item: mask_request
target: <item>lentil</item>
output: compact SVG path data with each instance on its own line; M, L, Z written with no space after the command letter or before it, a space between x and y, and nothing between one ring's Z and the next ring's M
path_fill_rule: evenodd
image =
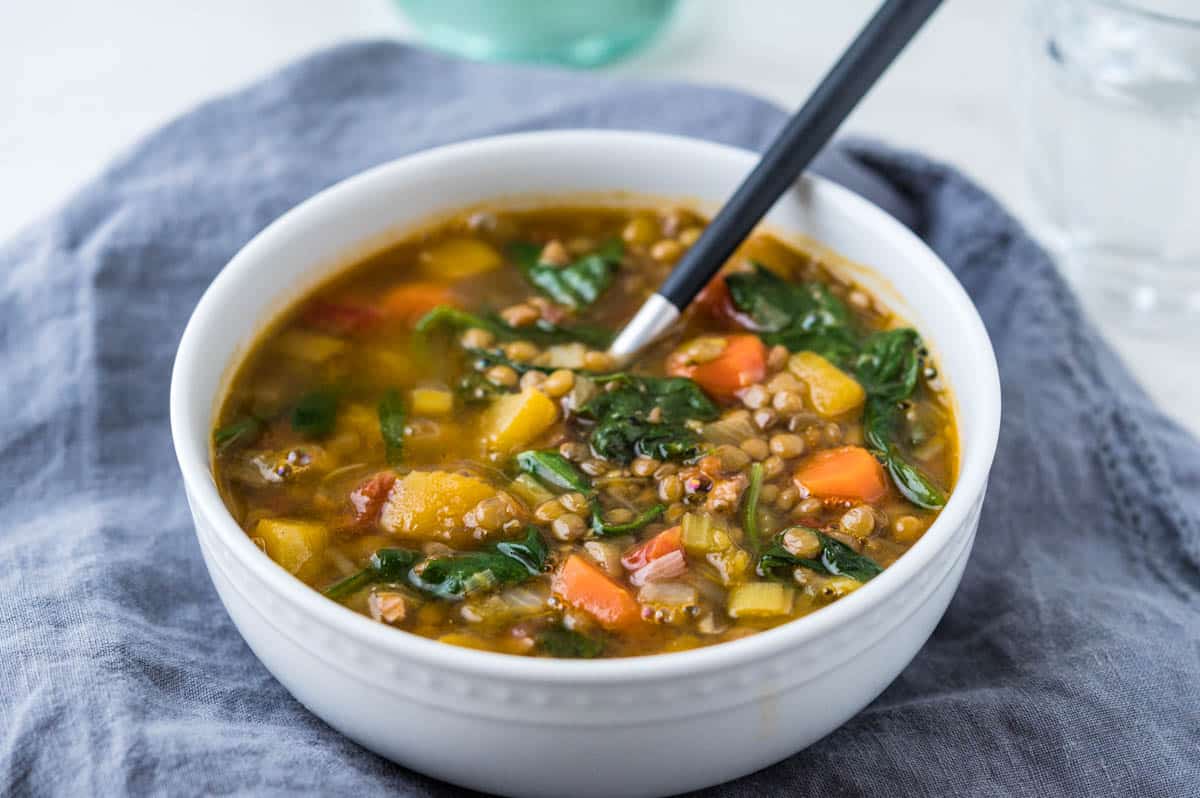
M538 320L540 314L538 310L530 304L521 303L504 308L500 313L502 320L507 324L513 327L523 327L529 325ZM488 333L490 339L492 334Z
M764 407L770 400L770 395L765 386L759 384L755 384L745 389L741 394L740 398L744 405L752 410Z
M626 244L638 246L647 246L653 242L659 234L658 225L651 219L645 216L636 216L627 223L622 232L622 237Z
M569 512L580 514L586 513L589 508L589 504L587 499L582 493L576 492L571 492L560 496L559 501Z
M494 341L494 335L488 331L478 328L469 328L463 334L460 340L461 345L465 348L472 349L485 349L491 346Z
M552 372L544 381L541 387L544 392L552 398L561 398L571 391L575 384L575 376L572 371L565 369L559 369Z
M788 433L782 433L771 436L769 446L771 453L785 459L789 459L797 457L804 453L806 449L806 444L804 439L797 435Z
M757 461L764 460L770 453L770 448L768 442L761 438L748 438L741 442L740 447L752 460Z
M660 262L665 263L674 263L682 254L684 249L678 241L671 239L662 239L654 244L650 250L651 257Z
M543 523L548 523L553 521L567 511L557 499L552 499L541 504L535 509L534 514L535 519Z
M813 531L802 527L793 527L786 532L782 539L782 544L787 551L797 557L808 559L816 558L821 553L821 544L819 539Z
M703 233L703 228L696 226L690 226L680 231L677 239L682 247L689 248L697 242Z
M516 341L504 346L505 355L511 360L523 363L533 361L540 353L539 348L527 341Z
M573 541L582 537L587 532L587 525L585 521L580 515L573 513L565 513L554 519L551 525L551 531L555 538L561 541Z
M777 411L785 415L790 415L798 413L805 409L805 403L803 397L798 393L787 390L783 390L778 393L774 394L772 398L772 407Z
M824 502L816 498L806 498L797 505L796 510L803 515L815 515L824 510Z
M896 519L893 523L892 529L893 533L893 538L902 543L913 543L918 539L924 531L925 524L917 517L910 515L904 515Z
M875 528L875 518L873 512L869 506L859 505L849 510L843 514L839 521L839 525L842 530L858 539L866 538Z
M538 262L556 266L566 266L570 261L570 254L562 242L557 239L553 239L544 246L539 256Z
M776 508L782 511L788 511L796 504L799 498L799 494L796 488L791 486L787 486L780 491L775 501Z
M784 470L785 464L782 458L778 455L773 454L763 461L764 475L766 479L772 479L780 475Z
M653 475L661 466L659 461L651 458L639 457L631 463L630 468L633 474L640 477L647 477Z
M547 378L545 372L534 370L521 375L519 380L519 384L522 389L527 389L541 386L546 382Z
M684 495L683 481L676 475L670 475L661 479L658 485L658 495L661 500L667 502L674 502L679 500Z
M583 362L583 368L589 371L596 371L601 372L611 370L614 365L611 356L604 352L594 351L589 351L584 355Z
M515 387L518 383L518 376L516 371L512 367L505 365L499 365L489 368L485 373L485 378L495 384L506 387Z

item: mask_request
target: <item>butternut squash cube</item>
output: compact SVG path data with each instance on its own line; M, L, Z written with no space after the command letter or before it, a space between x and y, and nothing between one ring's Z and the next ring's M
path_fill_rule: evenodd
M290 329L279 335L273 344L276 350L287 357L316 365L321 364L345 351L347 344L344 340L332 336L301 329Z
M419 260L423 271L430 276L454 280L478 275L498 269L504 262L500 253L486 243L472 238L452 238L440 242L421 252Z
M476 477L445 471L413 471L396 481L380 513L380 526L397 536L417 539L465 542L469 540L463 517L481 501L493 497L497 490L486 482Z
M804 351L791 356L788 362L789 371L807 384L810 401L817 413L825 418L838 418L861 407L865 400L865 391L857 381L816 352Z
M484 414L482 424L486 447L490 450L501 453L509 453L525 448L554 425L558 418L558 408L554 401L535 388L530 388L518 394L507 394L494 401Z
M255 528L254 537L262 539L267 554L274 561L289 572L302 578L319 568L321 557L328 543L329 533L325 525L311 521L278 518L260 520Z

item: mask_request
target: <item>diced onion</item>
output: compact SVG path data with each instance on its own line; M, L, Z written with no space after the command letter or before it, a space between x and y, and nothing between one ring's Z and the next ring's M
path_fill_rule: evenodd
M758 437L760 433L754 424L748 411L742 410L737 410L714 422L704 425L702 429L702 434L705 439L715 444L725 444L737 446L746 439Z
M538 365L557 369L582 369L584 365L584 359L587 352L587 347L580 343L569 343L549 346L538 360Z
M672 581L649 582L639 590L638 601L643 604L683 607L695 605L699 599L696 589L691 585L682 582Z
M687 569L686 559L682 551L676 550L653 560L630 574L630 582L635 586L640 587L648 583L681 576Z

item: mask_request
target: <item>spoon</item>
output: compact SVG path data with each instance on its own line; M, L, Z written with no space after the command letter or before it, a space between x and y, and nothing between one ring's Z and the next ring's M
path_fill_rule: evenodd
M643 304L612 343L609 352L618 362L626 362L662 334L704 287L779 198L790 187L818 152L826 145L843 121L936 9L942 0L886 0L799 110L791 118L756 165L659 288Z

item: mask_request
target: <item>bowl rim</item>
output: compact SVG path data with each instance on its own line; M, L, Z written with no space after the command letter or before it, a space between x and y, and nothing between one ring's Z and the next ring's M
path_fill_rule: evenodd
M310 225L330 223L351 204L403 179L415 167L446 167L452 174L455 161L466 154L520 159L544 152L548 146L573 149L627 147L689 151L699 163L706 159L735 160L748 171L759 155L749 150L685 136L645 132L579 129L506 134L449 144L397 158L341 180L290 209L254 236L218 273L199 300L182 334L173 367L170 391L170 421L173 443L194 515L205 517L218 541L254 576L299 612L352 637L373 650L453 672L543 684L608 685L706 674L762 660L816 639L883 603L943 551L957 534L963 534L971 511L984 493L998 439L1000 420L1000 381L993 349L978 311L957 279L939 257L907 227L861 196L829 180L806 173L792 190L803 187L806 203L820 203L870 226L876 236L884 237L912 263L923 262L923 276L945 298L974 354L982 398L976 418L959 420L960 431L971 424L970 447L963 452L957 484L941 514L911 549L862 588L811 614L740 639L688 651L592 660L545 659L462 648L385 626L328 599L273 562L240 528L220 497L212 477L209 451L194 441L208 440L209 429L196 436L187 419L197 417L197 401L208 405L200 416L210 420L217 398L197 395L190 388L196 367L205 356L205 331L219 324L225 299L234 295L272 247ZM278 291L263 301L264 309L283 292ZM245 355L243 351L234 353L231 363Z

